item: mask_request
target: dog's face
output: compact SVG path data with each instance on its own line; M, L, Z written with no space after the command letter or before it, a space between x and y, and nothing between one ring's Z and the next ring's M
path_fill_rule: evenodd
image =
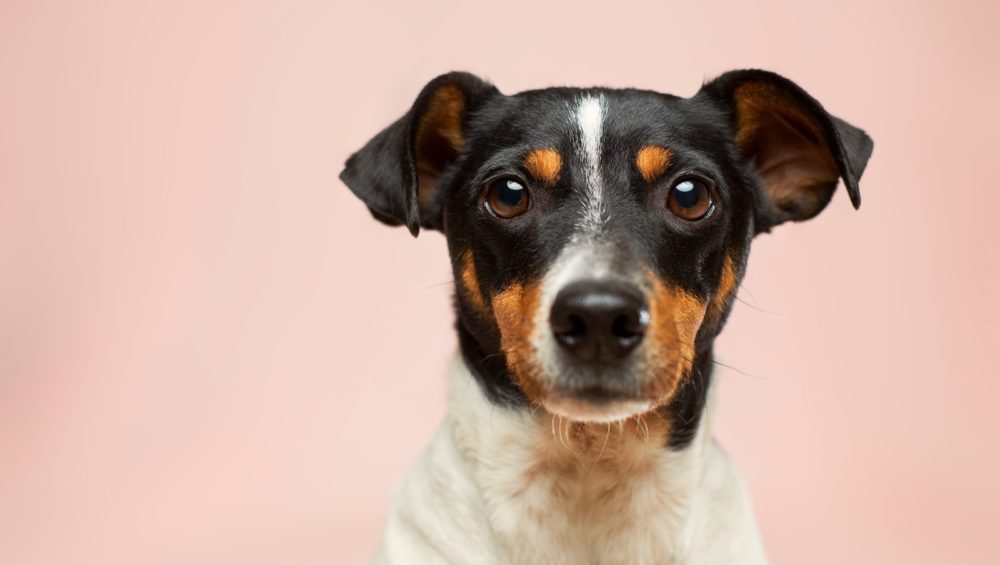
M711 344L732 305L753 236L787 220L807 220L824 208L842 177L856 207L859 202L858 181L873 147L865 133L830 115L800 88L776 75L758 70L724 74L689 99L637 90L551 88L506 96L478 78L462 73L443 75L427 85L408 114L380 133L349 160L341 177L382 222L407 225L415 235L421 226L446 234L454 270L459 334L463 354L487 392L497 402L535 406L576 421L617 421L661 407L680 412L704 399Z

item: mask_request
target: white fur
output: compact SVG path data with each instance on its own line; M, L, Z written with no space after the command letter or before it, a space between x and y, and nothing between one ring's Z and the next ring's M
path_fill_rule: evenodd
M579 156L585 168L585 201L584 214L581 228L585 233L599 233L607 220L602 177L600 171L600 159L605 108L604 98L600 96L587 96L580 100L575 113L575 118L580 135Z
M411 468L392 505L375 564L536 564L557 565L656 564L737 565L766 563L746 491L732 464L710 436L710 407L702 420L692 444L676 452L640 436L630 436L623 425L608 424L605 442L596 458L573 454L565 422L540 410L502 408L488 402L460 357L452 367L448 417L423 457Z

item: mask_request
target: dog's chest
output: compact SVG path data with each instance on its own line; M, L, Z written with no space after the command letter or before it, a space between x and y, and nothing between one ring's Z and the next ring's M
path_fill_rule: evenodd
M663 450L663 426L642 422L624 425L575 427L554 421L552 434L526 440L524 435L507 437L493 454L482 453L484 465L479 467L479 478L494 532L513 563L670 563L683 560L687 510L696 474L690 464L685 467L682 456Z
M763 565L766 561L742 482L703 422L690 446L675 451L666 446L667 420L653 413L618 424L572 425L536 411L502 408L488 403L475 383L456 370L452 383L449 416L426 453L412 468L395 499L375 564L442 563L581 565L714 565Z

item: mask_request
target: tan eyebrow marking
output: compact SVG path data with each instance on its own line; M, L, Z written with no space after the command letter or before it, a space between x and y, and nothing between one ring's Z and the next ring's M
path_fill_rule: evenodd
M528 172L547 186L551 186L558 180L562 166L562 158L559 152L553 148L540 148L533 149L523 158L523 165Z
M652 145L648 145L641 148L636 155L636 165L641 175L647 182L651 182L664 173L669 165L672 155L670 151L663 147Z

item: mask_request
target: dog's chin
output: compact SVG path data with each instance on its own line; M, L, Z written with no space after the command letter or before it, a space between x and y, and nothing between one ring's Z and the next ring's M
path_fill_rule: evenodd
M653 407L653 403L649 400L638 398L607 398L568 393L556 393L548 395L541 403L548 412L575 422L588 423L610 423L623 421L650 411Z

